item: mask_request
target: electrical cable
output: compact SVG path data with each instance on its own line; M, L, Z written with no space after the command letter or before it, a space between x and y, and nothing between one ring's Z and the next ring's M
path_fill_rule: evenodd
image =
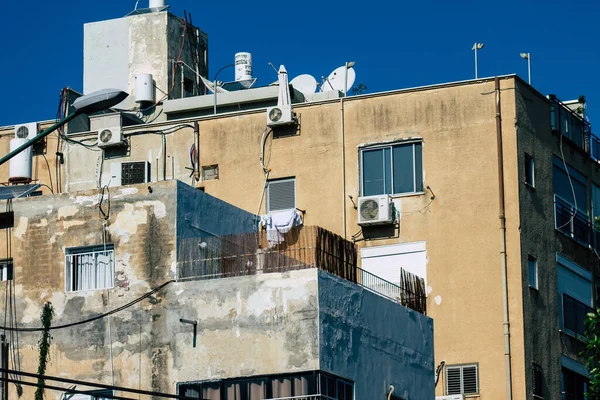
M51 171L48 160L44 153L42 152L41 154L43 157L46 163L48 171L49 181L49 185L50 186L46 185L50 190L52 194L54 194L54 190L52 189L53 183L51 173Z
M575 217L578 211L577 199L575 195L574 186L570 175L568 169L565 159L563 151L563 135L561 132L560 139L560 145L559 145L561 156L563 163L569 182L572 192L574 203L574 210L572 213L570 220L556 228L559 229L571 224Z
M83 320L71 323L49 327L49 330L56 330L68 328L92 322L120 312L138 303L151 296L176 280L170 280L153 289L142 296L124 305L105 313ZM0 330L23 332L40 332L44 331L44 328L17 328L3 326L5 327L0 327Z

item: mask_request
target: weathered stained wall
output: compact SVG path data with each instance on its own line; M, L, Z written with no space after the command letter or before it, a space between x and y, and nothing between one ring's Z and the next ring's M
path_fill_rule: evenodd
M227 214L227 210L238 218L237 224L221 225L221 233L226 234L246 228L253 231L255 217L176 181L170 181L150 185L140 185L101 192L97 190L14 200L12 205L15 213L15 226L12 230L12 252L15 267L14 281L2 286L1 293L12 287L16 301L17 324L22 327L40 327L39 315L44 303L50 300L55 308L54 326L75 322L112 310L137 298L150 290L174 278L176 269L178 206L190 207L186 212ZM111 384L113 380L118 386L135 387L172 392L173 387L167 377L171 372L164 367L172 364L167 327L161 315L164 292L158 292L146 301L108 318L103 318L91 323L52 332L51 362L46 374ZM65 292L65 248L102 244L104 234L107 242L114 244L115 282L113 289ZM37 371L39 333L21 332L19 336L21 367L24 371ZM100 216L99 207L109 216L106 220ZM195 217L201 229L205 220ZM32 394L26 389L25 399Z
M335 276L319 271L318 275L319 289L319 305L320 369L355 382L355 399L385 399L392 384L395 389L394 394L402 398L418 400L431 400L434 396L434 382L432 378L434 373L433 320L422 314L401 306L367 290Z

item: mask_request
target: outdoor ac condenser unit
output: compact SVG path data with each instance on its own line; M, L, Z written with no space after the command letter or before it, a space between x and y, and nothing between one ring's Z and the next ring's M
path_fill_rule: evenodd
M359 197L358 202L358 224L362 226L388 224L394 222L390 197L387 195L376 195L378 196Z
M271 127L281 125L287 125L295 123L292 112L292 109L290 105L285 106L276 106L267 108L267 125Z
M113 127L101 129L98 132L98 147L103 148L124 145L123 135L122 137L121 127L117 126L118 127Z

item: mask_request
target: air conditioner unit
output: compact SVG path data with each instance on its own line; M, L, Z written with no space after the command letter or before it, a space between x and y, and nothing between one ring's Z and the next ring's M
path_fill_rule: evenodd
M462 394L460 395L452 395L440 396L436 396L435 400L464 400L464 396Z
M30 123L15 125L15 138L22 139L27 139L29 140L33 138L38 135L38 126L37 122L32 122L34 123Z
M98 130L98 147L103 148L123 145L124 141L120 127L109 127L111 128L106 128Z
M267 126L271 127L275 126L284 125L295 124L295 119L293 118L292 109L290 105L286 106L276 106L267 108Z
M358 202L358 224L362 226L387 224L392 223L394 219L392 214L393 208L391 204L391 198L387 195L376 195L378 196L359 197Z

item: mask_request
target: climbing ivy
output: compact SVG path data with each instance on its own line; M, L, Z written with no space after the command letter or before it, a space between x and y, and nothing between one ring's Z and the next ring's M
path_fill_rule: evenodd
M42 332L42 336L38 342L39 352L38 381L38 386L35 395L35 400L44 400L45 379L41 376L45 375L46 368L49 358L50 343L51 337L49 332L54 312L51 302L47 302L44 306L41 314Z

